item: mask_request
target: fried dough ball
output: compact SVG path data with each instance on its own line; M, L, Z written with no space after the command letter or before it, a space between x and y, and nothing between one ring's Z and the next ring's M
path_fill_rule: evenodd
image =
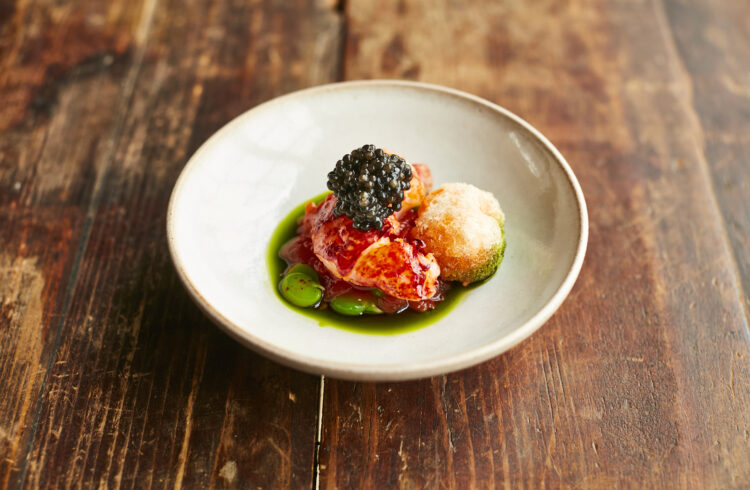
M504 225L504 215L497 201L492 194L465 183L447 183L428 195L420 208L412 235L426 243L426 250L434 254L440 267L442 280L459 281L465 285L488 278L495 272L502 260L505 248Z

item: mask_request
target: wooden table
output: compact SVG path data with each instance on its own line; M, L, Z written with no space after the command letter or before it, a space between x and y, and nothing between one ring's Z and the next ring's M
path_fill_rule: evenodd
M541 0L537 1L325 0L5 0L0 7L0 487L122 487L355 488L539 488L543 487L750 488L750 2L743 0ZM422 80L463 89L495 101L529 120L558 146L580 178L592 219L589 251L578 283L561 309L537 334L506 354L469 370L415 382L382 384L342 382L304 374L277 365L238 345L209 323L188 298L171 267L165 240L165 212L172 185L188 157L209 135L233 117L263 101L300 88L338 80L383 77Z

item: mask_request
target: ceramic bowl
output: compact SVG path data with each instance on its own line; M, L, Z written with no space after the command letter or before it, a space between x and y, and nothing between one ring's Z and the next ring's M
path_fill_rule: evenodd
M475 96L439 86L399 81L367 81L333 84L300 91L269 101L239 116L213 135L188 162L173 191L168 212L168 240L173 262L187 290L207 315L237 340L271 359L307 372L354 380L402 380L441 374L474 365L506 351L532 334L552 315L570 291L582 265L588 234L587 212L582 191L569 165L551 143L529 124L503 108ZM365 334L324 326L286 306L276 294L266 265L266 253L274 228L295 206L325 190L327 173L344 154L366 143L394 150L409 161L429 164L436 184L465 181L495 194L506 216L507 249L500 269L489 281L469 291L449 313L430 326L397 335L385 336Z

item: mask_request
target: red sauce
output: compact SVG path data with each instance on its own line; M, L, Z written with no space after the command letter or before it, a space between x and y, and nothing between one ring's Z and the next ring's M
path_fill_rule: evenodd
M344 294L352 290L354 286L332 275L328 269L318 258L313 252L312 247L312 242L309 236L302 235L298 235L283 246L280 251L281 258L285 260L289 267L300 263L308 265L314 268L319 275L321 284L325 289L324 300L329 301L333 298Z
M306 208L306 214L303 220L303 227L308 234L313 229L325 234L325 257L335 257L342 276L350 272L361 253L390 229L390 223L386 222L381 230L364 232L354 229L351 220L345 216L336 216L332 213L337 199L333 195L329 195L318 208L312 207Z
M280 255L290 266L301 263L313 267L320 276L321 285L325 288L324 301L329 302L334 298L354 290L365 291L369 290L349 283L335 276L331 272L314 253L311 236L311 229L324 229L329 244L326 253L328 257L336 257L339 268L343 271L349 271L363 251L385 234L394 239L400 238L412 245L416 251L423 252L425 247L424 242L410 238L409 235L418 214L414 209L399 214L398 221L395 216L388 219L382 230L363 232L354 229L349 218L344 216L338 217L333 216L332 209L335 204L335 197L330 195L317 207L312 203L307 204L305 215L300 221L297 231L298 235L281 247ZM377 306L387 314L396 314L409 309L421 312L431 310L444 299L444 294L449 285L439 280L438 293L428 300L416 301L409 301L388 295L374 296ZM407 267L415 271L415 276L424 277L424 272L430 268L415 260L406 262L399 259L395 253L389 253L395 260L390 263L399 264L400 269L385 270L385 275L392 277L400 276ZM415 282L414 288L421 294L422 285Z
M447 292L450 288L450 283L440 280L438 281L438 292L432 299L415 302L409 302L409 308L415 311L422 312L434 309L439 303L443 301Z

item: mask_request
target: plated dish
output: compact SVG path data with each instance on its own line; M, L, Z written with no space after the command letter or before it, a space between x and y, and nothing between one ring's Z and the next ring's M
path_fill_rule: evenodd
M188 292L212 320L245 345L284 364L313 373L358 380L400 380L435 375L470 366L505 351L533 333L554 313L570 290L582 265L589 230L584 199L573 172L558 151L535 129L510 112L477 97L442 87L408 82L374 81L334 84L297 92L265 103L235 119L209 139L189 161L175 186L168 211L167 236L175 267ZM367 325L384 315L369 315L357 318L358 328L332 328L290 306L278 294L278 279L288 265L279 259L277 280L269 271L269 248L282 222L289 239L297 232L296 220L286 221L297 206L320 194L326 176L345 151L361 147L364 142L375 142L415 162L426 162L436 183L469 182L501 200L506 244L499 271L455 297L447 296L443 305L420 314L431 320L425 328L412 328L395 315L386 336L379 325ZM431 253L443 267L433 245Z
M388 333L388 321L396 315L434 311L459 287L484 281L493 275L502 261L505 248L504 216L497 200L492 194L465 183L446 183L433 191L433 179L428 165L408 162L397 154L369 144L353 150L342 157L327 175L327 186L330 191L321 198L306 202L303 215L288 217L298 225L295 234L279 247L278 240L271 240L270 269L281 296L290 305L320 312L330 310L348 318L356 326L355 317L383 315L381 326ZM283 273L279 275L275 255L287 263ZM326 316L319 316L321 325L327 326ZM414 323L427 324L420 317Z

